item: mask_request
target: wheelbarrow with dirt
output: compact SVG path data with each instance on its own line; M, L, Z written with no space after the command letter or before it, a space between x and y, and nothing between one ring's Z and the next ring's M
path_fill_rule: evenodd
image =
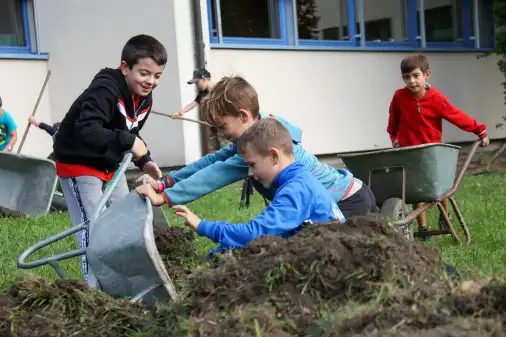
M473 156L481 142L477 141L473 145L462 167L457 171L457 165L460 147L453 145L437 143L360 153L352 153L339 155L348 169L358 178L368 183L375 196L381 214L391 219L391 224L402 231L411 240L416 237L450 234L459 244L461 241L456 230L444 209L441 201L445 199L449 200L465 237L467 245L471 242L471 235L458 206L453 197ZM411 223L419 214L433 207L438 207L445 226L436 230L413 233ZM424 205L408 213L406 204L422 203Z
M149 307L153 307L157 301L164 302L177 299L177 295L174 286L155 244L153 225L153 209L148 199L142 199L134 190L130 193L104 210L111 193L117 183L116 178L125 172L133 156L130 152L124 156L123 160L112 181L97 204L97 209L90 220L36 244L22 253L18 259L18 267L22 269L30 269L46 265L53 267L59 277L64 278L64 274L58 264L59 261L83 255L87 258L88 265L95 275L98 282L98 289L116 298L128 297L134 302L141 300ZM64 238L88 229L90 238L88 247L29 262L27 262L28 257L40 249Z
M3 191L0 195L0 211L3 215L12 216L40 216L45 214L50 210L53 194L56 188L57 180L54 162L49 160L21 154L5 152L0 152L0 185Z

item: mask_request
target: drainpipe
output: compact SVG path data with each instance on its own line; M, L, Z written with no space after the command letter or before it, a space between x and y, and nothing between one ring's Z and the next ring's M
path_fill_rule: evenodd
M203 40L202 17L200 0L192 0L193 18L194 37L195 43L195 63L198 68L206 68L205 51L205 45ZM204 125L200 125L201 142L202 150L202 156L206 155L209 151L208 144L208 140L210 131L209 128ZM200 105L198 108L199 116L200 114Z

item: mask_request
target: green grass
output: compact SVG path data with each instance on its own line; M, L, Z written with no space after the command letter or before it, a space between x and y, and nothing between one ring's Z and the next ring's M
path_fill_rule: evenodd
M450 237L435 237L430 244L440 247L444 261L453 264L460 269L471 269L477 273L506 275L506 265L502 262L506 260L506 211L505 206L506 198L501 188L506 180L506 175L489 175L485 176L466 176L456 196L457 201L470 229L473 241L471 246L457 246ZM6 289L21 274L16 265L18 256L30 246L70 227L70 220L67 213L52 213L38 219L16 218L0 218L0 289ZM211 220L227 220L231 222L246 222L261 212L264 207L263 200L255 192L250 208L239 210L241 184L234 184L211 194L188 205L199 217ZM75 238L69 237L41 250L34 258L39 258L76 249ZM67 277L80 279L80 266L78 258L62 261L61 265ZM203 255L215 245L206 238L199 237L195 243L195 249ZM48 265L30 271L53 279L57 276ZM181 219L174 216L170 210L164 208L173 226L183 226ZM435 224L437 219L436 210L430 210L429 223ZM459 228L455 220L453 224Z

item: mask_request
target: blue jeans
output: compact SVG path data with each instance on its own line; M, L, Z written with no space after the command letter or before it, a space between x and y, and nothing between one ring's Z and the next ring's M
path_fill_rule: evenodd
M92 217L99 200L103 194L107 183L93 176L80 176L71 178L59 178L66 204L71 218L72 226L77 226L87 221ZM118 182L109 199L105 207L109 207L113 202L127 195L129 191L125 175L118 178ZM88 266L86 257L84 254L81 258L81 264L84 280L90 288L98 288L98 282L93 272ZM89 229L75 233L79 248L87 248L89 240Z

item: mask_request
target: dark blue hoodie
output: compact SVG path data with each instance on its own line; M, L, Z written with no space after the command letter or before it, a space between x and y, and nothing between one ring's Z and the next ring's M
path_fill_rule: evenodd
M331 194L305 167L302 163L296 161L281 171L272 183L277 189L271 204L259 215L248 223L236 224L231 224L225 221L215 222L202 220L198 228L198 235L205 236L222 245L210 251L210 255L218 253L228 249L243 247L254 239L263 235L281 236L285 238L295 234L302 229L304 224L316 222L327 222L335 219L345 222L344 217L335 202Z

